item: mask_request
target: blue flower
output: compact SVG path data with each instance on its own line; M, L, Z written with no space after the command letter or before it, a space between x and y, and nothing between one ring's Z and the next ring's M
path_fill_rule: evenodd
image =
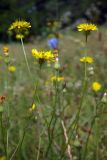
M54 49L57 48L58 48L58 38L52 37L54 38L50 38L48 41L48 46Z

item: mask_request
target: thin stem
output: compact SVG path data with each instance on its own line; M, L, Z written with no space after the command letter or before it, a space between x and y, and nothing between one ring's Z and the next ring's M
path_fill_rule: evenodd
M8 125L7 127L6 134L6 159L8 160L9 158L9 126L11 124L9 124L10 122L10 116L9 103L7 106L7 119L9 125ZM9 74L7 73L6 79L7 85L7 89L9 85L9 78L8 80ZM7 63L6 66L7 68L9 65L9 63ZM8 58L9 58L9 57L8 56Z
M99 116L100 118L100 112L98 115L97 111L98 107L101 103L101 100L96 104L95 109L96 107L96 111L91 123L91 126L90 131L92 131L95 121L96 117L98 117ZM90 137L90 133L89 131L86 141L85 148L83 158L83 160L85 160L87 152L87 148L89 141ZM102 108L101 105L100 107Z
M21 37L21 42L24 55L26 63L30 76L31 76L31 73L29 65L27 58L27 57L24 45L23 40ZM34 95L36 94L37 98L40 104L40 100L38 94L36 93L37 87L37 83L35 84Z
M19 141L10 159L8 160L12 160L17 152L19 151L19 148L20 150L23 143L26 133L26 131L29 125L29 123L33 115L31 115L28 120L28 122L24 128L23 134L21 139Z
M7 130L6 143L6 148L7 152L6 150L7 153L6 158L7 156L7 160L8 160L8 154L9 142L9 131Z
M21 147L22 146L25 135L26 131L25 133L25 130L24 130L22 138L17 145L15 150L12 155L10 159L11 160L13 159L15 155Z
M30 67L29 66L27 58L26 53L24 46L23 39L21 37L21 42L24 55L26 64L30 75L31 75Z
M68 137L66 128L63 120L61 120L61 124L63 129L65 140L66 145L67 143L67 151L69 158L69 160L73 160L72 152L71 147L68 141Z
M68 143L66 144L62 154L61 155L60 160L62 160L63 157L69 143L72 135L73 135L75 129L77 133L77 129L78 125L77 125L80 117L81 109L83 104L84 98L86 92L86 88L87 84L85 78L84 80L82 92L82 96L80 104L79 109L75 118L75 119L72 124L68 130L68 133L74 124L74 127L71 133L73 133L69 136L68 141Z
M39 104L41 104L39 96L37 90L37 84L38 86L37 81L34 87L34 92L32 104L33 104L35 100L35 96L37 99Z
M49 142L45 156L47 157L50 149L51 149L51 146L53 142L53 137L56 124L57 120L57 118L58 118L56 114L56 110L57 104L58 104L60 108L60 101L59 92L58 83L56 79L54 86L55 86L55 97L54 108L51 119L48 126L48 130ZM50 133L50 128L53 121L53 126L51 130L51 136ZM56 76L58 76L59 75L59 71L58 70Z
M87 44L88 38L87 40L88 36L86 32L85 46L85 58L87 55ZM84 71L85 71L84 75L84 79L87 79L87 62L85 60L85 64L84 68L85 66Z
M27 58L27 57L24 45L23 40L21 37L21 42L24 55L26 63L29 73L30 77L31 75L31 73L29 65ZM34 90L34 97L36 94L39 104L40 102L40 101L38 93L36 93L37 87L37 82L36 82Z
M7 128L6 143L6 147L7 159L8 160L9 156L8 158L8 154L9 142L9 128ZM8 108L8 124L9 122L10 113L9 109L9 104L7 108Z
M82 93L82 97L80 103L78 112L76 116L76 124L75 122L76 129L77 131L77 126L78 128L77 124L79 120L81 109L83 105L84 99L86 93L87 85L87 63L85 60L84 69L84 77L83 82ZM86 33L86 42L85 40L86 44L85 49L86 49L85 54L85 58L87 55L87 38L88 38ZM75 130L75 127L74 128Z
M7 155L6 147L5 140L4 136L5 136L3 124L3 116L1 112L0 115L0 122L1 128L2 140L5 153Z
M37 160L39 160L40 152L41 139L41 135L40 135L38 147L37 158Z
M82 160L85 160L87 152L87 148L90 136L90 132L89 132L87 137L85 147L84 154ZM93 126L95 121L96 116L94 116L93 121L92 119L90 131L92 131Z
M51 133L51 135L49 139L49 142L46 153L45 155L47 155L44 157L47 157L49 152L50 151L53 140L53 138L55 126L57 119L58 118L55 118L53 126Z
M75 119L69 129L69 132L72 127L74 124L74 127L71 133L72 133L69 137L68 142L65 147L63 151L63 155L62 153L60 160L62 160L64 154L66 150L72 135L73 135L74 130L75 130L77 134L78 124L79 120L81 111L83 105L84 99L86 93L87 85L87 63L85 60L84 69L84 76L82 90L82 95L79 107L78 111L76 115ZM86 46L85 47L86 51L85 52L85 58L87 54L87 39L88 37L86 33L85 38Z

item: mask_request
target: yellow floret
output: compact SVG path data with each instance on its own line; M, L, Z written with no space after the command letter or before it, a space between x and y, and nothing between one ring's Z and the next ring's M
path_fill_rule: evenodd
M84 24L80 24L77 26L77 30L80 31L93 31L98 29L96 25L94 24L82 23Z
M101 84L98 82L93 82L92 85L92 90L96 92L100 90L101 88Z
M93 63L94 61L95 60L91 57L87 56L85 58L85 56L81 58L80 57L80 62L82 62Z

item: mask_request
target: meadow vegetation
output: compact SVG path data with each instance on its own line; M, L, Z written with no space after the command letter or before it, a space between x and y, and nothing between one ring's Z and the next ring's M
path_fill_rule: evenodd
M70 31L63 34L58 38L59 44L56 48L48 47L47 42L48 38L36 40L28 43L24 43L24 39L22 36L23 28L19 35L19 27L15 31L19 36L17 42L5 44L0 44L0 160L107 160L107 154L106 150L107 146L107 130L106 126L107 118L106 114L107 110L107 95L106 91L107 87L107 82L106 78L107 72L107 32L105 28L98 27L98 30L93 31L90 28L88 34L86 29L85 31L83 25L83 32L74 31ZM32 49L36 50L32 54ZM47 54L43 57L44 53Z

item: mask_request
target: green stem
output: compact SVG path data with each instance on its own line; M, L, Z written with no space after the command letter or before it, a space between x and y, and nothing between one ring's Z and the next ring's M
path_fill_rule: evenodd
M9 159L8 155L9 151L8 153L9 143L9 131L7 129L6 141L6 151L7 155L6 156L7 160Z
M76 133L77 131L77 126L78 128L77 124L79 120L81 109L83 105L84 99L86 93L87 85L87 63L85 60L84 69L84 77L82 91L82 97L80 103L78 112L76 117L76 121L74 129L75 129L76 126ZM85 49L86 47L85 56L86 58L87 54L87 33L86 35L86 44Z
M24 46L23 39L21 37L21 42L24 55L26 64L30 75L31 75L31 73L29 65L27 58L26 53Z
M29 126L30 120L31 120L33 115L32 114L29 118L27 123L25 127L24 128L23 134L21 139L19 141L12 155L11 154L11 158L8 160L12 160L16 154L19 150L20 149L21 149L23 143L27 130L27 129Z
M83 84L82 91L82 95L79 107L78 111L76 115L75 119L72 124L68 130L68 133L70 131L73 125L74 125L74 127L72 131L72 134L69 136L68 141L68 142L65 147L63 151L63 155L62 153L60 160L62 160L64 154L66 150L72 135L73 135L73 133L75 130L77 134L78 124L79 120L81 111L83 105L84 99L86 93L87 85L87 64L85 60L84 69L84 75ZM87 33L85 39L86 44L85 49L86 47L85 56L86 58L87 52Z
M27 58L27 57L24 45L23 40L21 37L21 42L24 55L26 64L29 72L30 77L31 75L31 73L29 65ZM38 93L36 93L37 89L37 83L36 81L34 92L34 97L36 94L39 104L40 102L40 101Z
M86 140L86 141L84 153L82 160L85 160L87 152L87 148L90 136L90 134L89 132ZM93 121L92 119L90 131L92 131L92 127L93 128L96 116L94 116Z
M8 155L9 153L8 148L9 150L9 128L7 128L6 143L6 149L7 153L6 151L7 155L7 160L9 159ZM10 123L9 116L10 118L10 115L9 106L7 107L8 111L8 123Z
M82 96L80 104L79 109L78 111L75 119L70 127L67 132L70 132L71 129L74 124L74 127L71 133L73 133L69 136L68 141L68 142L64 148L63 153L61 155L60 160L62 160L63 157L68 145L70 142L71 137L73 134L75 129L77 133L78 124L77 126L80 116L81 110L83 104L84 98L86 91L87 86L86 88L87 84L86 82L88 82L84 79L83 87L82 92Z
M7 154L5 141L5 137L3 136L5 136L3 124L3 115L4 114L0 113L0 121L1 129L2 141L5 153L6 156Z
M23 143L25 135L26 131L25 133L26 130L24 130L22 138L17 145L15 150L14 151L10 159L11 160L12 160L18 151L20 148L21 150L21 147Z
M48 132L49 142L45 156L46 157L47 157L49 152L51 148L51 146L53 142L53 137L56 124L57 120L58 116L57 118L56 112L57 104L58 104L60 108L60 100L59 91L57 79L54 86L55 86L55 97L54 108L51 119L48 126ZM52 122L53 122L53 126L51 130L51 134L50 131L50 130ZM59 72L58 70L56 76L59 76Z
M41 135L40 135L38 147L37 158L37 160L39 160L40 152L41 139Z
M100 118L100 112L98 115L97 111L99 104L100 106L101 101L101 99L96 105L95 109L96 107L96 111L91 123L91 126L90 131L92 131L95 121L96 117L98 117L99 116ZM89 132L86 140L86 141L84 153L82 160L85 160L86 158L87 152L87 148L89 141L90 137L90 133ZM100 108L102 108L101 105Z

